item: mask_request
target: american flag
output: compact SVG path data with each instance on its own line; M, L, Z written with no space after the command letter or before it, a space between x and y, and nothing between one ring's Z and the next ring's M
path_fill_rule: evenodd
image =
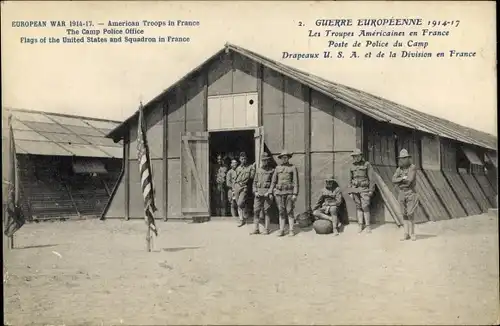
M16 231L20 229L25 223L25 217L20 206L19 197L18 173L14 135L12 127L12 116L9 116L8 120L9 130L9 147L8 156L9 160L5 162L9 170L7 177L8 179L2 181L7 187L7 205L4 207L6 215L4 223L4 234L9 237L12 237ZM7 152L3 154L7 156Z
M139 116L137 138L137 145L139 169L141 180L142 192L145 208L145 221L157 237L158 234L157 229L155 225L154 214L157 210L155 203L151 164L149 154L149 150L145 131L146 129L143 111L143 106L141 102L139 109Z

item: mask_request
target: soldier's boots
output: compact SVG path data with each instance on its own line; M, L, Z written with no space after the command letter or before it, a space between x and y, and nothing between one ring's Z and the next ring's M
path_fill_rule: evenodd
M366 228L365 226L365 232L367 233L371 233L370 221L371 215L370 217L370 212L363 212Z
M289 234L287 235L291 236L295 236L296 234L294 230L295 219L293 218L288 218L289 224Z
M277 236L279 237L283 237L285 234L284 230L280 230L277 232Z
M240 221L238 225L238 227L241 227L246 224L245 217L245 215L242 209L239 208L238 210L238 214L240 219Z
M364 218L363 211L359 210L357 210L357 216L358 224L359 228L358 233L361 233L363 230L363 220Z
M409 220L403 220L404 234L402 239L400 240L402 241L409 240L410 238L409 234L410 230Z
M256 235L260 234L260 231L257 229L253 231L249 234L252 235Z
M264 235L269 235L270 231L269 233L269 230L265 229L267 230L262 231L261 234Z
M333 235L335 236L339 236L339 232L337 228L334 228L333 231Z
M411 239L412 241L416 241L417 240L414 229L415 226L413 220L411 220L409 221L410 227L410 231Z

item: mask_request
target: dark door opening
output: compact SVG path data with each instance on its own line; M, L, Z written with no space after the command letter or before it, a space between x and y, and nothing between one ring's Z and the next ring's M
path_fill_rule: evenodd
M210 189L211 193L210 200L210 209L212 217L221 215L226 216L230 216L229 202L227 200L221 203L221 200L217 200L217 195L219 194L216 189L216 179L218 166L217 163L217 155L222 154L224 165L229 169L230 164L232 159L236 159L239 164L239 156L242 151L246 153L249 164L253 164L255 161L255 149L254 130L239 130L237 131L230 131L210 132L209 143L210 175ZM227 199L227 188L226 191L225 189Z

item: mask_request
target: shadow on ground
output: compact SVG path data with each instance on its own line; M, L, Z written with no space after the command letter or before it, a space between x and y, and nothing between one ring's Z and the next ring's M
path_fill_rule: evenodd
M14 249L30 249L41 248L54 247L59 245L57 244L47 244L45 245L36 245L28 246L18 247L14 247Z
M166 248L162 248L161 251L172 252L177 252L187 250L193 250L201 248L202 247L196 246L198 247L184 247Z
M416 237L417 240L423 240L436 237L436 235L426 234L417 234Z

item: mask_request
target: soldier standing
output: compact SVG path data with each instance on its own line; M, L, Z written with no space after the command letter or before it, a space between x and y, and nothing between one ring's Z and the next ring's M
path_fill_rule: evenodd
M232 217L238 217L237 205L236 202L233 191L232 189L236 178L236 169L238 165L238 163L236 159L232 159L231 162L230 169L227 174L226 177L226 185L228 189L228 199Z
M281 164L275 168L272 180L271 189L274 193L279 212L279 219L280 229L277 236L283 236L285 232L284 230L286 218L288 217L289 227L289 235L294 237L294 225L295 221L294 216L294 205L299 192L298 171L296 167L289 162L289 160L293 155L284 150L278 157L281 161Z
M414 242L416 240L416 236L414 232L414 212L419 203L418 195L415 190L416 182L416 166L411 163L411 157L406 149L401 149L399 156L399 165L392 179L393 183L399 188L398 201L399 201L403 217L404 235L402 239L403 241L411 238Z
M227 168L223 162L223 158L220 153L217 157L217 163L215 167L214 188L215 210L215 214L218 216L226 216L227 204L226 179Z
M325 188L321 190L321 194L313 210L313 215L319 219L328 220L332 222L333 230L333 234L337 236L339 235L338 228L338 215L340 206L343 200L341 191L336 181L333 176L330 178L325 180Z
M270 157L267 152L263 152L261 160L261 167L257 169L253 183L254 203L254 223L255 229L251 234L260 234L259 223L261 213L263 213L265 221L263 234L269 234L270 218L269 213L272 203L272 192L270 191L273 174L275 169L270 166Z
M371 198L375 189L375 185L372 180L372 173L373 173L371 164L363 159L361 150L355 149L351 155L353 158L353 162L350 167L349 176L349 181L350 195L356 204L357 218L359 226L359 232L363 232L363 220L365 223L365 229L367 233L371 233L370 224L370 204Z
M238 214L240 221L238 228L246 224L246 218L248 199L251 183L255 173L254 165L250 165L247 161L247 157L245 152L241 152L239 157L240 161L240 165L236 169L236 176L235 181L233 185L233 195L236 201L237 206Z

